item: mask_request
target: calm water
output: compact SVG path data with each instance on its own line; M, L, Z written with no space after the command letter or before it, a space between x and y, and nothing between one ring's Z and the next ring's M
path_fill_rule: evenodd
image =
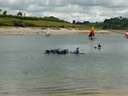
M78 35L74 36L55 36L47 37L30 37L16 36L18 37L12 36L0 37L0 96L128 96L128 40L124 38L120 35L116 36L108 36L100 37L102 36L97 37L96 41L92 42L88 40L87 36ZM87 53L79 56L71 55L60 56L58 55L44 55L43 53L45 49L54 48L67 48L73 51L76 47L80 47L81 51ZM103 46L102 50L96 50L93 48L99 41Z

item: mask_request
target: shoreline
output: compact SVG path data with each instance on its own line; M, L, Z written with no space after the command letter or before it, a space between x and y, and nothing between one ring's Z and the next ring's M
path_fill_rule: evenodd
M46 36L47 34L52 35L68 35L81 34L85 34L85 35L89 34L90 30L86 30L70 29L63 29L65 28L58 29L54 29L48 28L46 29L34 27L24 27L26 28L22 27L0 27L0 36ZM122 34L126 31L122 30L120 31L118 30L98 30L97 29L96 34L104 34L102 35L106 34L109 35L118 34Z

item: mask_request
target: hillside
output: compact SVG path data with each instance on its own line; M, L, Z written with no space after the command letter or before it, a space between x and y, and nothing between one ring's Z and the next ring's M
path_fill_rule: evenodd
M74 28L83 29L87 29L91 26L86 25L88 26L83 25L73 24L63 20L61 20L58 18L52 16L50 17L45 17L41 18L37 17L25 17L19 16L5 15L7 16L3 15L0 15L0 26L9 26L24 27L35 27L50 28Z

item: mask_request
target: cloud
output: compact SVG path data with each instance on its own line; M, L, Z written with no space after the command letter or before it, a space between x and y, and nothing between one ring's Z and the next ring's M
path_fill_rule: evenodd
M7 11L11 13L9 14L16 14L16 13L18 10L23 11L30 15L35 16L55 16L60 18L63 19L71 21L75 19L80 20L85 20L98 21L102 21L106 18L109 18L117 16L128 16L128 1L126 0L0 0L0 5L1 9L9 10Z

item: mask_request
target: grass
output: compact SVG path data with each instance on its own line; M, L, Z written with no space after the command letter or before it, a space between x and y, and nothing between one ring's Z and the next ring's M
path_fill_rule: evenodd
M10 16L6 16L0 15L0 26L14 26L29 27L41 27L45 29L46 28L57 28L55 29L64 28L71 29L71 28L83 30L85 29L89 29L91 25L79 25L70 23L63 20L61 20L55 17L46 17L42 18L32 17L26 17Z

